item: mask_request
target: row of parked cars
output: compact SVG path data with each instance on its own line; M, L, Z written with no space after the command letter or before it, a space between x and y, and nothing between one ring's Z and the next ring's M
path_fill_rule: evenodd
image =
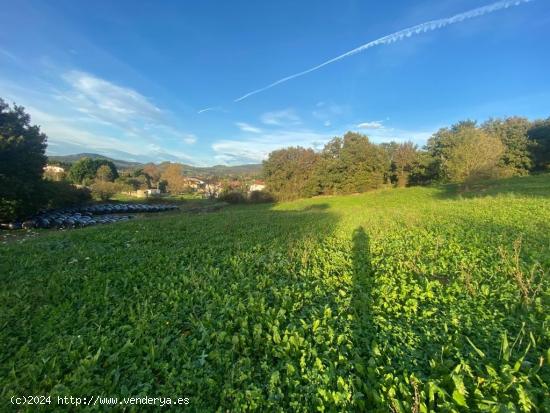
M1 224L2 229L61 228L72 228L126 221L134 217L126 213L139 213L162 212L178 209L176 205L162 204L98 204L88 206L67 208L47 211L43 211L27 220L20 222L13 222L6 224Z

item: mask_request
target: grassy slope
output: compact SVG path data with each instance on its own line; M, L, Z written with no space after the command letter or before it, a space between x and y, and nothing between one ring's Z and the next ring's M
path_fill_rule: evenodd
M458 196L454 187L395 189L348 197L324 197L271 206L231 207L213 214L183 214L46 235L0 248L0 401L14 394L30 394L190 396L190 411L257 409L263 411L313 410L322 406L329 411L357 411L366 407L409 411L415 403L442 411L451 409L518 408L542 407L550 376L547 363L550 350L549 316L544 313L550 298L550 176L544 175L485 184ZM535 274L531 290L540 285L538 294L526 289L524 298L513 274ZM520 241L519 268L514 266L513 249Z

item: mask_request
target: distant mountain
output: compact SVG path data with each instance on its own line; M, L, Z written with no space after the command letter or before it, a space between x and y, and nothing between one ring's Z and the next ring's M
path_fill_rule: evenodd
M68 155L52 156L48 156L48 160L53 161L72 164L82 158L87 157L93 159L105 159L113 162L118 169L129 169L133 168L142 167L144 164L137 162L126 161L113 159L106 156L101 155L92 153L81 153L77 154Z
M209 176L231 176L248 175L255 176L261 174L262 164L249 164L232 166L218 165L210 167L198 167L182 164L184 175L208 177ZM71 164L84 157L88 157L94 159L105 159L113 162L116 167L121 170L129 169L140 168L146 165L145 163L136 162L114 159L102 155L91 153L79 153L79 154L56 156L50 156L47 158L51 161ZM162 167L168 165L168 162L164 162L157 165L162 169Z

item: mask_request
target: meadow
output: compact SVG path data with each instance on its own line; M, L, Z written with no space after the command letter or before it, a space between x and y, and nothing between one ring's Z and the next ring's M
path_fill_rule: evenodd
M466 411L550 411L550 287L550 174L481 183L464 192L456 186L421 187L381 190L359 195L322 197L278 204L228 206L219 211L193 214L185 212L99 227L62 232L46 231L33 238L0 246L0 410L13 411L8 399L14 395L42 395L165 396L190 398L183 411L303 411L457 412ZM145 411L141 406L119 406L120 411ZM88 411L107 411L107 406L93 406ZM59 407L43 405L43 411L59 411ZM31 405L19 409L35 412Z

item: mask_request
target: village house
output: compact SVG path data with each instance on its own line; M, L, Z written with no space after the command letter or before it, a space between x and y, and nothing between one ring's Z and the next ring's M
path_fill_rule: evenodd
M64 173L65 171L65 169L63 167L55 165L46 165L44 168L44 172L57 173Z
M264 182L265 181L257 180L252 184L251 184L249 188L249 192L258 191L262 191L264 190L266 186Z
M185 177L187 178L184 178L186 182L186 185L196 190L203 188L205 184L205 182L197 178L189 177Z

